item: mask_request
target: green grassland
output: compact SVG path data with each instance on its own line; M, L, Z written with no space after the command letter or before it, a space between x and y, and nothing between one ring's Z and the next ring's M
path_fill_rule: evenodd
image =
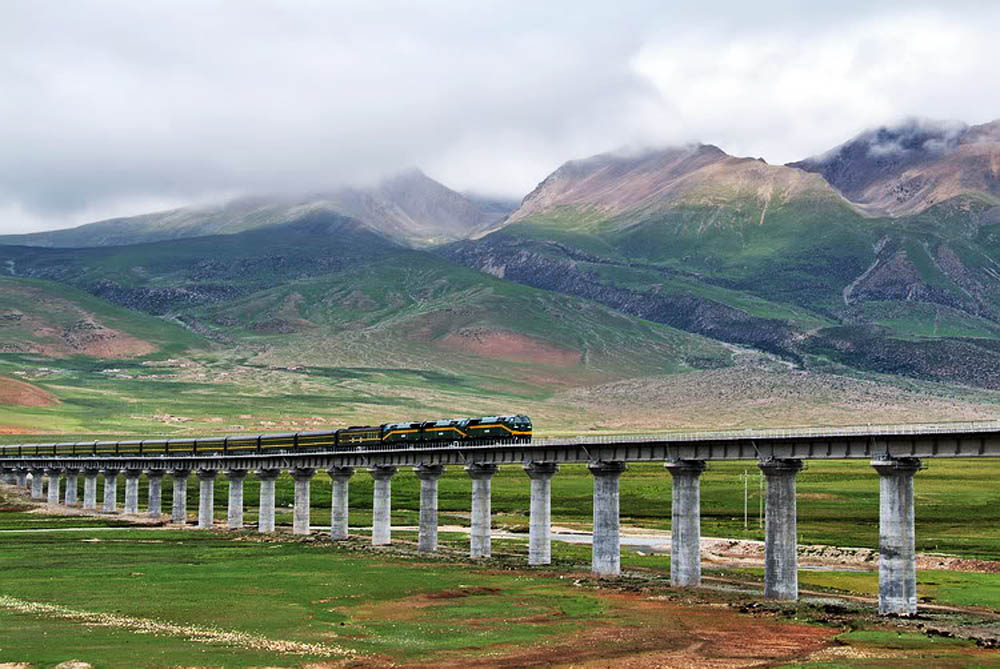
M77 658L99 666L292 666L347 659L350 666L381 666L388 663L474 661L504 666L503 654L550 648L550 661L567 660L575 651L561 645L597 628L603 641L587 641L594 658L626 657L645 649L630 646L620 630L635 628L666 639L679 634L682 649L694 639L716 640L714 627L757 598L761 569L705 570L706 581L750 584L746 596L726 590L679 593L665 586L670 556L624 550L622 562L627 575L617 586L647 593L643 607L585 584L590 547L553 542L553 566L538 571L524 568L525 540L494 540L494 559L477 565L464 559L467 536L443 533L441 556L413 555L414 532L396 530L392 550L367 548L364 530L356 540L334 544L320 538L294 539L286 535L259 541L252 531L229 533L169 529L100 527L97 519L56 516L46 525L31 524L32 513L10 510L0 513L0 558L5 566L0 598L0 661L32 661L42 667ZM915 625L891 628L861 607L834 647L865 651L837 656L829 665L823 652L801 659L809 666L869 666L873 657L895 661L942 666L994 666L998 660L967 641L924 634ZM1000 609L1000 574L920 571L919 593L925 603ZM669 521L669 485L661 467L633 467L623 478L625 524ZM870 596L878 591L875 572L800 571L803 590ZM509 467L494 479L495 524L513 525L526 503L527 477ZM469 484L466 475L451 471L441 482L442 522L461 522L459 510L467 509ZM402 473L393 483L395 524L415 521L415 478ZM363 473L352 480L352 525L368 523L371 484ZM588 487L589 474L567 466L554 478L553 502ZM831 620L810 603L776 609L789 618L844 629L844 613ZM704 510L709 513L734 472L714 468L706 473ZM800 475L800 526L832 521L806 504L812 494L803 483L816 473L812 468ZM691 616L693 609L649 610L658 600L711 603L713 620ZM975 481L992 476L992 471L973 472L961 466L939 473L941 482ZM856 494L842 471L830 471L826 488L847 499ZM918 481L918 535L924 531L928 489L929 469ZM586 525L586 514L557 505L555 522ZM773 631L755 626L782 621L746 615L747 633L769 636ZM313 484L314 506L327 504L329 488L319 476ZM291 502L290 479L278 483L278 505ZM975 618L959 616L931 618L936 624ZM842 523L839 536L865 540ZM648 511L658 509L658 519L646 517L636 500ZM328 519L319 507L315 523ZM976 523L960 523L966 533ZM996 506L984 496L979 503Z
M251 665L286 666L312 661L357 657L407 659L450 650L473 652L498 644L522 645L573 632L587 620L603 619L610 613L599 599L558 581L526 579L516 574L492 574L451 564L424 564L357 554L331 554L327 546L292 542L242 543L205 533L140 531L68 538L63 534L21 534L16 544L5 542L2 549L5 571L3 595L17 600L52 604L90 613L92 620L108 613L302 644L318 644L332 653L280 653L254 643L242 645L212 641L210 632L197 639L163 633L143 634L108 626L94 626L17 611L0 604L4 633L0 659L12 661L27 659L44 664L95 656L102 666ZM417 608L412 616L386 616L388 602L404 607L433 593L456 593L430 602L433 614L427 615ZM552 618L548 625L532 624L536 618Z

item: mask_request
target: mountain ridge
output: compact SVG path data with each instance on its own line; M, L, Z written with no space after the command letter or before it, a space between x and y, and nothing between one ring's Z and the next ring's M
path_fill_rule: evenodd
M920 213L933 205L960 195L978 195L1000 206L1000 119L972 127L960 122L907 119L901 123L867 130L825 153L788 164L792 167L819 174L852 201L873 213L895 217Z
M772 166L759 159L733 157L714 145L695 144L630 154L606 153L566 162L540 183L508 218L508 223L516 223L557 207L574 207L591 209L604 216L616 216L632 210L646 214L675 206L704 204L722 206L734 201L749 198L770 205L774 200L778 204L804 197L846 201L820 177L783 166Z
M94 222L73 228L29 234L0 236L0 244L67 248L78 247L116 246L219 234L233 234L256 228L291 223L316 214L330 213L354 218L375 232L394 241L417 247L465 238L496 223L506 215L500 202L469 197L450 189L427 176L417 168L410 168L367 188L343 187L328 192L300 196L244 197L222 203L191 207Z

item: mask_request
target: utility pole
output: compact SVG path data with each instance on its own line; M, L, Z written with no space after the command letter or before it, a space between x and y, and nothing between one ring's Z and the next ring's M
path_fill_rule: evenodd
M762 471L758 471L759 491L759 508L758 523L759 529L764 529L764 479Z
M745 469L742 477L743 481L744 493L744 529L748 531L748 481L749 475L748 470Z

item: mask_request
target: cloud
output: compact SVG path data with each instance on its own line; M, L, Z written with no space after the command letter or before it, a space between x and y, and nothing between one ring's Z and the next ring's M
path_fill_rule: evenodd
M0 232L58 227L103 217L246 193L305 192L373 180L414 164L456 189L519 198L563 161L613 149L701 141L715 142L728 151L783 162L823 151L867 127L911 115L981 121L1000 115L1000 90L990 86L1000 9L956 0L944 11L919 2L871 4L846 0L834 7L804 8L799 2L737 3L685 8L649 1L596 4L577 2L348 2L236 0L79 0L0 4Z

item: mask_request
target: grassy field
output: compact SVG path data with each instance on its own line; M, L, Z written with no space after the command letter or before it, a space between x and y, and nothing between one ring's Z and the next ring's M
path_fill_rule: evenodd
M755 610L761 570L705 571L706 579L745 584L750 594L724 589L679 592L666 586L667 557L625 552L622 562L630 576L600 585L587 577L589 547L554 543L552 567L526 570L524 540L495 540L493 560L472 564L463 558L467 537L444 533L441 554L433 557L413 554L413 533L396 532L392 549L371 549L365 537L335 544L318 538L294 539L286 534L264 539L252 534L147 528L87 528L86 519L52 516L48 528L80 527L79 531L28 531L25 519L39 514L3 510L0 514L0 560L4 566L0 597L0 663L29 661L40 668L75 659L100 667L212 666L431 666L498 666L601 665L627 659L656 666L726 666L746 662L780 666L1000 666L1000 657L966 640L925 634L917 624L944 629L975 617L934 615L912 624L877 620L870 606L835 610L808 603ZM1000 607L1000 574L921 572L921 595L943 605ZM802 588L849 594L872 594L874 573L801 572ZM18 506L9 496L5 508Z

